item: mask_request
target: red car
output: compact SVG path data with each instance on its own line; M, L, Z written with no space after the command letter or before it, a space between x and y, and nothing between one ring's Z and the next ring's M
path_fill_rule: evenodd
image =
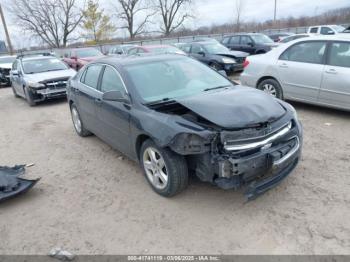
M72 69L78 70L84 66L86 64L90 62L105 56L100 52L100 51L94 48L77 48L75 49L67 50L64 55L63 61L69 65Z
M137 46L133 48L129 49L128 53L129 55L136 54L148 53L159 54L177 54L186 55L186 53L176 47L167 45L148 45L144 46Z

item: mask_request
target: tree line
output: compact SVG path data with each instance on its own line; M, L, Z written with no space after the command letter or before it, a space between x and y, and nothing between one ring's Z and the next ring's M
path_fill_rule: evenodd
M127 30L130 39L132 40L139 36L149 32L147 27L152 24L152 28L157 28L154 24L157 20L158 29L153 31L168 36L176 30L180 28L188 18L192 17L190 13L193 0L115 0L110 2L111 10L107 13L100 5L98 0L12 0L8 8L18 23L21 28L42 40L43 43L53 48L66 47L69 42L78 40L82 37L75 34L78 29L83 32L82 36L90 43L97 43L107 40L118 30L123 29Z
M180 36L202 34L220 34L244 31L254 31L258 32L267 29L309 26L319 24L329 24L350 23L350 8L343 8L337 9L313 16L291 17L261 22L246 21L244 15L246 9L244 0L235 0L232 15L232 23L189 29L184 26L185 21L194 17L193 12L193 5L197 0L110 0L108 13L101 7L98 0L11 0L8 10L12 13L21 28L42 40L43 43L53 48L66 47L68 43L84 40L90 44L96 44L104 42L110 39L116 39L115 35L120 30L125 30L131 40L142 38L149 34L160 34L166 37L171 36Z

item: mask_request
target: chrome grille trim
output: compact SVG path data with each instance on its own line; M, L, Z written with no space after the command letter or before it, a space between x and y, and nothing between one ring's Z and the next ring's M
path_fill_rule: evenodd
M224 148L225 150L230 151L237 151L254 149L266 145L283 136L289 132L291 130L292 126L292 122L291 122L279 131L267 138L263 140L257 142L241 144L233 145L229 145L226 143L225 142Z

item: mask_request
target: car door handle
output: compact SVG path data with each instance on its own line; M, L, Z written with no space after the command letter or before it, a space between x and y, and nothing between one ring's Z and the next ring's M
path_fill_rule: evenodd
M288 68L288 65L285 63L283 63L279 65L279 67L284 68Z
M337 71L334 69L331 69L324 71L329 74L337 74Z
M102 104L102 99L98 98L95 98L95 103L99 105Z

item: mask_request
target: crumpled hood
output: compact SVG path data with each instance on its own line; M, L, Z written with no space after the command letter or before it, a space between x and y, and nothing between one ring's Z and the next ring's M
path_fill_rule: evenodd
M175 100L179 103L191 110L195 113L213 123L223 128L230 129L237 129L250 127L258 124L275 121L284 115L286 111L278 101L270 95L258 90L248 87L236 86L226 90L221 90L204 92L198 95Z
M29 75L29 74L25 76L25 77L27 81L40 82L49 80L54 79L69 77L73 77L77 72L76 71L72 69L67 69L69 70L62 70L52 71L40 73Z
M228 51L230 52L225 52L217 53L216 55L231 57L231 58L238 57L245 57L249 56L249 54L245 52L237 51Z

